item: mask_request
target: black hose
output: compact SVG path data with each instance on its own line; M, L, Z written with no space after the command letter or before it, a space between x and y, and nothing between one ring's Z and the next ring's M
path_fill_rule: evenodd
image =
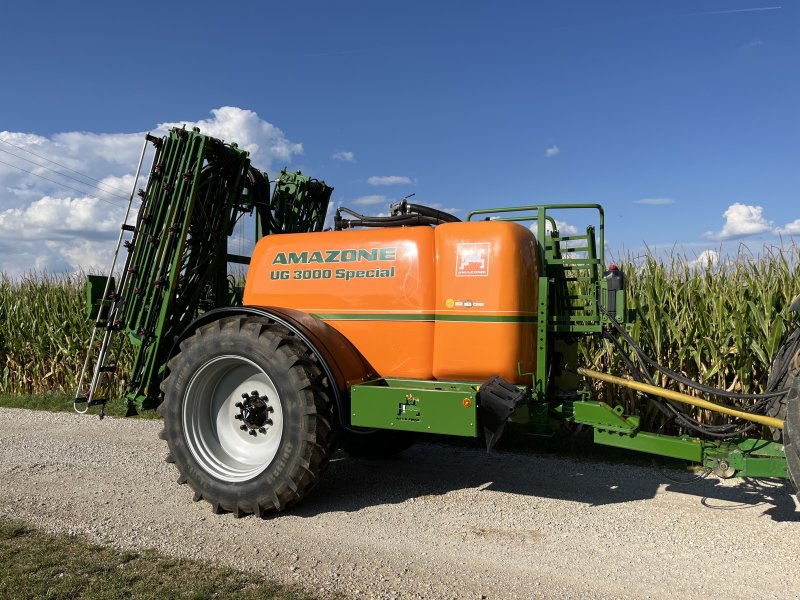
M437 225L445 221L437 216L422 214L403 214L381 217L363 215L351 209L344 207L339 207L336 212L334 219L334 228L336 231L356 227L395 227L429 225ZM345 219L340 216L343 212L356 218L354 219ZM430 209L432 212L436 209ZM442 213L444 216L448 213Z
M738 408L752 414L764 414L772 399L785 394L787 390L776 390L789 368L791 362L796 359L800 350L800 329L796 329L784 338L780 346L781 350L775 360L767 384L767 394L737 394L706 386L660 365L645 353L612 315L600 307L617 331L633 348L640 367L635 366L614 336L606 335L612 342L634 379L653 383L652 378L643 365L649 365L670 378L702 392L731 399L750 400L758 400L750 409ZM724 439L739 436L752 430L757 425L753 422L736 419L729 423L721 425L705 425L690 417L666 400L650 398L663 413L665 408L675 420L676 424L710 437Z
M614 327L634 349L639 357L647 364L670 378L676 381L705 393L730 399L741 400L767 400L786 394L785 390L774 391L761 394L741 394L719 389L704 385L667 368L662 366L646 354L638 345L616 319L601 307L601 311L605 313Z
M441 222L462 222L459 218L449 213L430 207L422 205L410 203L405 200L392 204L390 208L393 216L398 215L402 215L411 213L418 214L433 218Z

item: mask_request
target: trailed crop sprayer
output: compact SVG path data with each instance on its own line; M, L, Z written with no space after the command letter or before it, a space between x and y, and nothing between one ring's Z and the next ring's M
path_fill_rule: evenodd
M696 462L720 476L787 477L800 484L800 333L793 331L780 347L765 394L742 394L708 389L654 362L632 339L624 273L604 262L604 215L598 204L517 206L473 211L464 219L405 200L392 204L390 216L367 216L343 207L336 210L332 229L323 231L332 188L299 172L282 171L271 186L267 175L251 166L247 151L192 130L174 129L165 137L146 136L136 176L140 173L148 145L154 146L153 161L137 212L131 197L109 277L91 276L86 289L94 333L74 402L80 412L105 405L114 389L120 340L127 338L136 351L132 365L123 376L129 413L156 407L163 417L168 462L175 463L180 479L218 512L264 515L302 501L320 479L337 447L357 456L390 456L429 434L483 438L491 448L510 419L534 435L547 435L566 422L592 427L595 443ZM655 404L676 436L644 430L638 417L594 398L590 378L633 389ZM581 336L603 336L619 350L630 377L613 376L577 366L577 342ZM251 257L229 252L229 237L243 220L254 223L256 245ZM713 402L653 385L656 371L702 393L728 398ZM582 233L562 235L552 214L567 210L591 222ZM722 422L697 419L695 407L727 415ZM245 285L228 274L229 265L248 265Z

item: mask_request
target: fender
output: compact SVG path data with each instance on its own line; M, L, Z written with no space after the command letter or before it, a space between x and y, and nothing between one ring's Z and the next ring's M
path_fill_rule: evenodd
M199 328L209 323L228 316L261 316L286 328L303 341L313 352L331 383L339 415L340 424L349 429L350 403L349 386L378 376L373 368L349 340L337 330L326 323L302 311L279 307L238 306L213 309L199 316L174 340L169 356L170 359L178 353L180 343L192 335Z

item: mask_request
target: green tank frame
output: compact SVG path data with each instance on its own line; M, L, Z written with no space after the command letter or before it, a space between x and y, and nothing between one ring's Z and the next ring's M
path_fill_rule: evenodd
M766 439L735 439L731 441L711 441L687 435L673 436L641 431L639 416L623 414L622 407L595 401L589 387L582 383L577 372L577 340L578 336L599 335L612 325L607 313L610 295L614 295L617 320L630 329L632 319L623 290L609 292L607 281L601 276L605 269L604 245L605 229L603 207L598 204L549 204L485 209L469 212L468 221L481 217L534 224L541 257L537 314L537 356L533 388L527 389L528 401L510 418L534 436L550 436L566 421L593 427L594 443L697 463L723 477L737 476L788 478L787 464L782 444ZM480 436L478 407L481 382L445 382L386 378L352 386L352 424L366 427L473 437ZM596 212L596 223L586 227L585 233L562 235L552 214L566 209ZM413 400L413 413L402 409ZM549 375L554 367L559 372L553 376Z

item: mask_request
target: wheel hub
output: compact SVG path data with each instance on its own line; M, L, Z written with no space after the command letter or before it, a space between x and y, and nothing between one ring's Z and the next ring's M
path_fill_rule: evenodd
M261 396L256 389L249 394L243 393L242 396L243 401L235 403L235 407L239 409L239 413L234 415L235 420L243 421L239 428L243 431L247 431L250 435L255 436L267 433L267 427L273 425L273 421L269 416L275 409L270 405L267 395Z

